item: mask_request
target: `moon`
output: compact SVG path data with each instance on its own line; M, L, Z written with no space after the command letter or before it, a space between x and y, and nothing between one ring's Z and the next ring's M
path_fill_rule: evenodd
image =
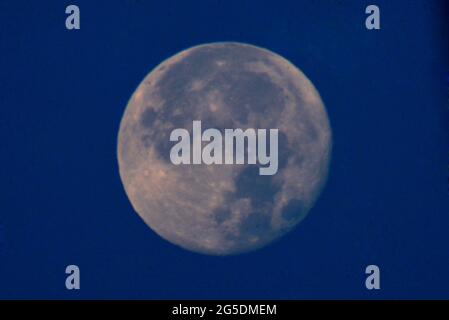
M120 176L127 195L134 209L147 225L164 239L187 250L210 255L228 255L244 253L266 246L291 230L301 222L313 206L327 178L332 142L330 125L325 107L316 89L306 76L290 62L269 50L242 43L222 42L196 46L180 52L161 63L143 79L130 99L120 124L117 150ZM184 128L191 132L193 120L201 120L203 128L215 128L221 131L228 128L278 129L279 166L276 174L271 176L259 175L258 164L220 165L216 164L174 165L170 160L170 150L174 143L170 141L170 132L176 128Z

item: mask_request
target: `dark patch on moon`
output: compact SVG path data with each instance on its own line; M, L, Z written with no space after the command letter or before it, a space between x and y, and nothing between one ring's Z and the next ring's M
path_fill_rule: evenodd
M249 238L255 237L264 238L270 237L272 232L271 225L271 217L270 213L258 211L254 211L246 218L242 222L239 230L241 235L245 240Z
M166 163L170 163L170 153L172 146L172 144L169 144L159 141L154 145L156 146L156 150L158 154L160 159L164 160ZM171 142L174 144L175 144L175 142Z
M252 112L260 112L271 115L273 121L276 121L284 104L284 99L282 89L272 82L270 78L264 74L255 74L254 72L246 71L238 71L236 70L230 83L238 83L238 86L236 85L230 87L225 96L225 103L231 107L236 120L242 123L247 123L249 114Z
M281 188L273 183L273 176L263 176L259 175L259 166L255 165L250 165L245 168L239 175L236 179L236 184L235 182L237 188L235 193L238 198L247 198L251 199L252 206L256 209L259 209L273 202L275 195Z
M213 215L214 219L219 225L228 220L231 218L231 213L228 206L217 209L217 210L214 211Z
M150 108L146 108L148 109L145 109L140 118L140 124L146 128L151 128L153 125L157 117L157 113L152 109Z
M302 201L298 199L293 199L289 201L289 202L282 212L282 216L285 220L289 222L298 219L302 217L306 210L306 208L303 201Z

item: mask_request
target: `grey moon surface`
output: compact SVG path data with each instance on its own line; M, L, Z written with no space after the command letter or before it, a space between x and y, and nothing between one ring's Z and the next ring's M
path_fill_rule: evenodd
M258 249L274 241L298 225L313 206L326 181L329 165L332 141L331 129L325 107L315 87L299 69L282 57L265 49L243 43L223 42L196 46L183 51L162 62L144 78L130 98L120 125L117 147L120 176L127 195L134 209L149 227L166 240L185 249L199 253L214 255L238 254ZM214 127L223 133L225 128L279 129L279 170L274 176L260 176L258 164L221 165L215 164L175 165L170 162L170 151L174 143L169 140L172 129L183 128L192 133L193 120L202 120L202 130Z

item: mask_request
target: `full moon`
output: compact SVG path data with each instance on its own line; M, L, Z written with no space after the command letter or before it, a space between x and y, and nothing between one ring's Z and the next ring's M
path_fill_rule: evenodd
M231 255L255 250L269 244L297 226L313 206L327 178L332 142L330 126L326 110L317 90L305 75L289 61L270 51L248 44L224 42L196 46L180 52L164 61L147 75L130 98L120 125L117 150L120 175L127 195L134 209L150 228L167 241L193 252L214 255ZM170 142L170 133L178 127L192 132L192 122L196 120L201 120L204 128L216 128L222 132L228 128L278 129L278 172L273 175L259 175L259 164L210 164L174 165L170 160L170 151L175 142Z

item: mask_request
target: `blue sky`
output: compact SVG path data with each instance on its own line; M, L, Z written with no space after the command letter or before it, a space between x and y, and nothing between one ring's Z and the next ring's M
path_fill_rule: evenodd
M81 11L81 30L65 30L65 7L73 2L57 1L36 2L12 1L0 3L0 133L3 138L1 146L0 263L0 298L265 298L304 299L355 298L368 299L391 298L448 298L449 276L449 214L448 171L449 157L448 90L447 11L442 1L374 1L381 8L381 31L367 31L364 26L366 1L192 1L75 1ZM185 48L213 41L240 41L267 48L285 57L301 69L317 87L327 108L333 133L334 145L328 182L316 205L305 220L292 232L274 244L253 253L229 257L210 257L189 252L168 243L152 232L134 212L121 185L116 156L116 146L119 123L129 97L145 75L163 60ZM364 288L365 266L377 264L381 271L381 291L369 291ZM65 266L77 264L81 271L81 291L65 290Z

